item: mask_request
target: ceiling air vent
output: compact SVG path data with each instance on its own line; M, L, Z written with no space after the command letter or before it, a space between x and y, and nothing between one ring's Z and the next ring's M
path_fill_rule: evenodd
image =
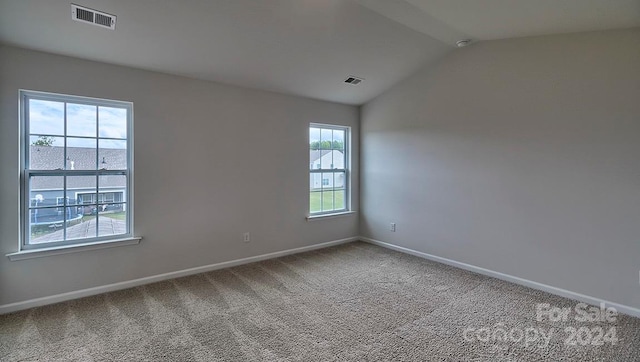
M98 26L114 30L116 23L116 16L84 7L75 4L71 4L72 18L73 20Z
M357 85L361 83L364 79L353 76L349 76L348 78L344 80L344 82L353 85Z

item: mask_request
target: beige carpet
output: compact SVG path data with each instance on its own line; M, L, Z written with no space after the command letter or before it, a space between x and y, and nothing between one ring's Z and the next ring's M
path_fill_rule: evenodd
M619 315L615 322L584 323L576 321L573 314L565 322L537 321L536 303L548 303L552 306L575 308L576 302L367 244L358 242L321 250L193 276L6 315L0 317L0 359L4 361L106 360L119 361L371 361L538 361L559 360L592 361L640 361L640 319ZM564 329L585 327L576 346L566 345L565 340L571 337ZM599 345L598 330L606 332L615 329L618 342ZM554 332L547 345L540 336L534 341L534 331Z

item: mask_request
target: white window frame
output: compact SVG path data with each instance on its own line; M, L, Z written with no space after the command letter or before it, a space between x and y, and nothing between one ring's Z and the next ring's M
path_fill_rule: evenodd
M29 253L65 249L75 246L85 246L98 245L101 249L106 243L118 241L127 242L128 245L133 241L138 242L140 238L134 237L133 224L133 127L133 102L110 100L27 90L19 90L20 125L20 219L20 253L25 252ZM115 170L100 169L92 170L78 170L70 168L65 164L65 169L45 170L33 170L29 169L30 155L29 102L32 99L106 107L123 108L127 110L127 168ZM34 244L30 244L30 198L29 181L31 176L62 176L64 181L63 193L64 207L67 208L67 203L73 191L66 188L66 176L96 176L96 200L100 191L99 180L102 175L126 175L126 190L123 202L127 207L126 222L126 232L121 234ZM111 139L108 137L99 137L98 133L99 127L96 118L96 139ZM65 136L49 135L53 137L67 137L66 132L66 106L65 109ZM13 260L23 259L18 254L14 259L10 253L9 256ZM99 140L95 149L99 152ZM99 221L96 216L96 229ZM66 227L64 233L66 240Z
M331 124L314 123L310 123L307 132L309 138L309 129L314 128L337 130L345 132L343 151L344 151L344 168L333 168L334 164L331 164L331 168L321 168L321 164L317 165L317 168L313 169L309 168L309 178L311 178L314 174L331 173L333 174L343 172L345 177L344 184L344 208L326 211L312 212L311 209L310 197L306 197L309 202L307 210L309 218L328 216L349 213L351 209L351 148L351 127ZM306 144L310 144L310 139L308 139ZM309 187L309 196L312 191ZM322 184L322 175L320 178Z

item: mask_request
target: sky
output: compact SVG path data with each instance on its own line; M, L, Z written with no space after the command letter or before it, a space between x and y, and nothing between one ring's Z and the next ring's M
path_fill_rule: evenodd
M97 134L101 137L117 138L122 140L100 140L100 148L126 148L127 127L126 116L126 108L117 108L67 103L67 147L97 147L95 138ZM65 103L60 102L31 99L29 105L29 112L30 134L42 134L54 137L54 146L64 146L64 111ZM95 137L92 139L73 138L74 136ZM31 142L37 140L38 136L31 136Z

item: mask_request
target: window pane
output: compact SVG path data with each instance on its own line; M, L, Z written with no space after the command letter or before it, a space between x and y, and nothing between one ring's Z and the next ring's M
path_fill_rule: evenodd
M323 191L322 194L322 211L330 211L334 209L334 192L332 191Z
M332 137L332 130L330 129L321 129L320 132L321 133L320 138L320 148L323 149L331 149Z
M322 211L321 207L322 203L321 199L322 197L322 193L320 192L310 192L310 212L312 213L316 212L320 212Z
M89 105L73 104L67 104L67 136L79 136L96 137L96 106Z
M64 180L62 176L32 176L29 181L30 188L29 195L29 207L32 208L29 212L29 244L61 241L64 237L63 227L64 221L64 192L63 190Z
M112 204L99 206L98 211L99 216L98 223L98 236L103 236L124 234L127 232L126 227L127 211L126 204Z
M64 212L55 208L45 208L43 209L35 209L29 210L29 215L30 219L29 224L30 231L29 240L29 244L35 244L62 241L64 238L63 224Z
M346 209L345 200L345 191L343 190L337 190L335 191L334 192L335 202L334 206L336 210Z
M323 190L329 189L333 187L334 183L333 173L321 173L321 185Z
M318 153L313 156L318 158L314 161L313 166L319 165L322 169L345 169L345 164L343 151L337 150L322 150L318 151L310 151Z
M322 169L330 169L333 162L332 155L332 151L330 150L320 150L321 154L320 163Z
M62 176L31 176L29 182L29 208L57 206L57 199L65 197L63 189L64 185L64 180Z
M318 128L311 127L309 133L310 150L318 150L319 148L320 134L320 129Z
M345 182L346 177L344 172L335 172L334 174L333 187L337 189L341 189L346 187Z
M344 149L344 139L345 131L341 130L333 130L333 149L342 150Z
M112 202L123 201L127 184L127 177L124 175L100 175L99 178L99 189L100 197L99 202ZM118 198L119 200L115 199Z
M30 136L29 157L29 169L36 170L47 170L62 169L64 166L64 137L36 136Z
M320 173L310 173L310 190L313 191L318 191L321 189L322 185L321 183L322 177Z
M84 205L67 208L67 221L66 226L67 240L90 238L96 237L96 214L95 216L96 205Z
M29 128L28 132L31 134L54 135L64 135L64 103L60 102L38 100L34 99L29 99Z
M99 137L126 139L127 137L127 110L123 108L102 107L98 107Z
M99 162L98 167L99 169L118 170L122 170L127 169L127 141L99 139Z
M333 153L334 166L333 169L344 169L346 165L345 164L344 150L334 150Z
M327 151L315 150L310 150L310 169L320 169L321 165L321 160L322 152L326 152Z
M67 196L69 199L71 204L84 205L96 202L96 176L67 176Z
M67 140L67 150L66 169L71 170L95 170L97 162L96 145L96 139L74 138L69 137Z

